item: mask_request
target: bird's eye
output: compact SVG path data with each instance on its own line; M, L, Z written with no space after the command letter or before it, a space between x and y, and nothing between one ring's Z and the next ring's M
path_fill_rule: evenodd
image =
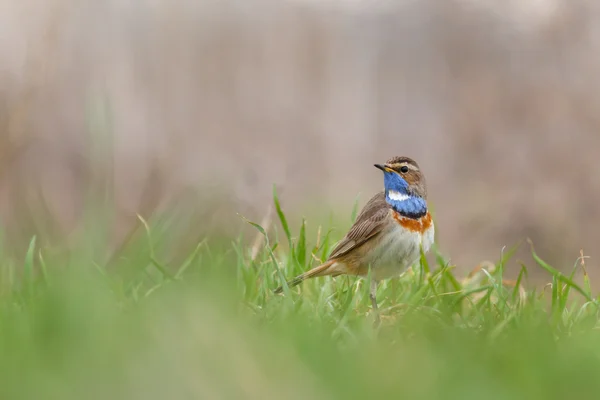
M410 169L406 166L402 166L400 169L401 172L403 173L407 173L409 170Z

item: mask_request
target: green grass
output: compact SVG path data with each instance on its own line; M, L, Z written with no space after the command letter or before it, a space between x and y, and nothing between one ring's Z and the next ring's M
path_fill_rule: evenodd
M79 243L69 251L58 251L34 239L20 259L0 255L0 399L226 399L257 398L330 399L334 398L473 399L551 399L596 398L600 392L600 336L598 332L598 298L593 295L585 273L580 284L548 265L534 252L534 268L543 270L551 286L526 289L527 269L523 268L516 281L508 282L502 277L509 252L497 264L464 278L436 251L400 278L382 283L377 294L384 319L381 327L373 328L367 282L352 278L316 278L276 296L271 292L277 285L324 259L339 238L324 228L309 237L304 222L298 227L290 226L276 198L279 229L270 231L255 259L242 238L229 242L200 239L186 254L177 249L169 218L140 219L139 229L114 256L103 252L101 234L81 232ZM253 224L256 234L267 234L260 226ZM574 272L583 268L576 262Z

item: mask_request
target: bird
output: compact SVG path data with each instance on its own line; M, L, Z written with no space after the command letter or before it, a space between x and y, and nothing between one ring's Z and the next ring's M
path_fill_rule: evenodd
M376 296L377 288L380 281L400 276L406 269L420 259L421 250L426 254L434 244L435 226L427 205L427 188L424 176L417 162L406 156L397 156L389 159L383 164L373 164L383 172L384 190L375 194L361 210L351 228L333 250L326 261L287 282L288 287L293 287L310 278L325 276L353 275L364 278L371 275L370 298L377 322L379 318ZM274 291L280 294L283 290L283 285Z

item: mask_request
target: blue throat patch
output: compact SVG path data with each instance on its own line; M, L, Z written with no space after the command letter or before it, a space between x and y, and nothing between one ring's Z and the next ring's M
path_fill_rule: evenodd
M408 199L399 201L391 199L386 195L386 200L396 212L400 213L403 216L411 218L419 218L423 216L427 213L427 207L426 202L423 198L414 196L410 196Z
M427 213L427 205L424 198L412 195L408 191L409 187L408 183L397 174L392 172L386 172L384 175L384 180L386 199L387 203L397 212L406 217L413 218L419 218L423 216ZM407 198L399 199L390 198L390 192L394 192L396 195L391 197L405 197Z

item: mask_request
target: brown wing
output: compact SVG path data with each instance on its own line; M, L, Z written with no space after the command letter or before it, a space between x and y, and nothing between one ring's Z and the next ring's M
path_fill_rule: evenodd
M342 256L354 249L360 246L380 232L386 223L386 219L389 214L389 206L386 201L384 192L380 192L371 198L363 208L359 214L356 221L347 234L334 249L329 257L329 260Z

